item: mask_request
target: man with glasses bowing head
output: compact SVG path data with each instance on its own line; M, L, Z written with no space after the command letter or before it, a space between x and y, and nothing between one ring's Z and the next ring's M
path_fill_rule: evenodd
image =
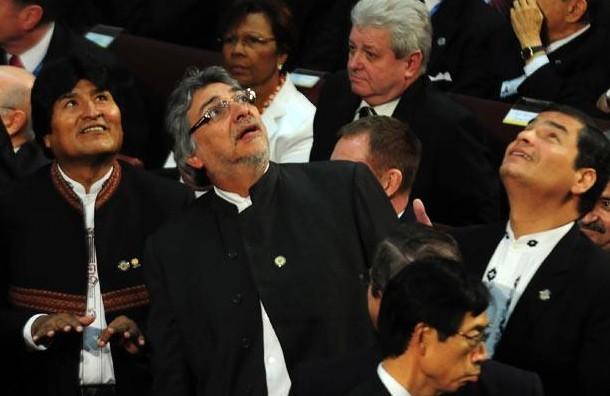
M415 261L406 266L388 282L384 290L377 324L383 361L378 365L376 374L351 392L351 396L431 396L446 392L453 392L469 382L477 381L481 371L481 364L486 358L485 342L488 319L485 311L488 304L488 292L481 281L467 274L461 263L440 257L433 257ZM388 256L397 255L393 252L387 252Z
M149 337L153 353L154 395L287 395L291 385L290 374L297 362L311 358L336 355L373 342L373 330L368 317L366 301L367 272L375 245L398 223L389 201L366 165L346 162L307 164L276 164L268 160L268 138L251 90L244 90L220 66L188 71L169 98L167 125L175 140L175 158L186 182L196 183L198 173L204 172L211 183L208 193L199 198L191 208L149 239L146 253L148 286L151 293L150 330Z

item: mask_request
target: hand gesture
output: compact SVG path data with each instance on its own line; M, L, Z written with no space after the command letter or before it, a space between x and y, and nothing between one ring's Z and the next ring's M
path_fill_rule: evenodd
M541 31L544 17L536 1L537 0L514 0L510 13L512 26L516 36L521 44L521 48L540 46L542 45L541 35Z
M74 332L81 333L85 327L93 323L95 317L85 316L78 316L67 313L59 313L57 314L44 315L37 318L33 323L31 329L32 338L35 344L40 345L40 344L47 345L51 342L57 333L67 333Z
M134 354L138 352L140 348L145 344L145 340L138 327L134 321L123 315L116 318L109 324L107 328L102 331L98 340L98 345L103 348L110 339L118 340L128 352Z
M433 225L430 219L427 214L423 203L421 199L414 199L413 202L413 209L415 217L418 223L428 226L433 226Z

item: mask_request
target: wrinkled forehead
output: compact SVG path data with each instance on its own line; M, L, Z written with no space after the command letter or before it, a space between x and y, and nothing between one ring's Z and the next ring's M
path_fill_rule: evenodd
M530 121L529 125L545 125L577 134L585 125L577 118L575 116L557 111L543 111Z

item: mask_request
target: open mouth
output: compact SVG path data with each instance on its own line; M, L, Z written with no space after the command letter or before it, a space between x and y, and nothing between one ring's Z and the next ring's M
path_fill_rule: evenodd
M521 151L515 150L510 152L510 156L522 157L523 158L529 161L533 160L531 159L533 158L529 155Z
M97 133L101 133L106 131L108 129L106 126L102 125L92 125L84 128L79 132L82 134Z
M255 124L248 126L245 128L238 134L237 139L238 140L248 139L256 134L260 131L259 127Z

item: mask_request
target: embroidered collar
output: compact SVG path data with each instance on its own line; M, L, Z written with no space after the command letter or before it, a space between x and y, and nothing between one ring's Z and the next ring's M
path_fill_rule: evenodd
M56 161L54 161L51 167L51 178L55 187L62 197L73 207L81 213L83 209L81 201L70 185L68 183L62 176ZM102 187L95 201L95 209L97 209L107 202L114 193L118 187L122 178L122 169L118 161L113 161L113 171L111 175Z

